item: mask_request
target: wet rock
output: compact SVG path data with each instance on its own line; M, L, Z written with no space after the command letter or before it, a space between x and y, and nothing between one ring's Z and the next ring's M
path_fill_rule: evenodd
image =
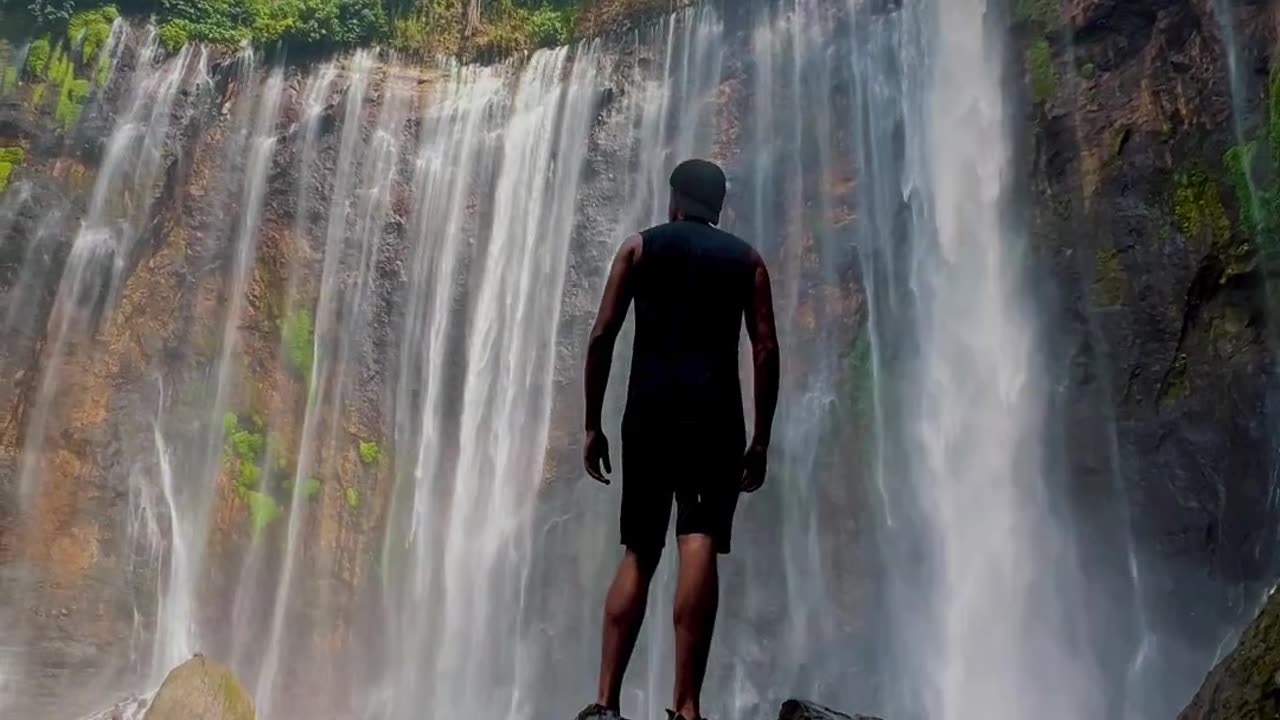
M253 701L229 669L198 654L170 672L161 686L143 720L254 720L255 716Z
M778 720L880 720L871 716L859 715L850 716L810 702L792 699L784 703L780 710Z
M1272 594L1258 616L1242 635L1237 648L1213 669L1196 695L1188 706L1179 716L1179 720L1236 720L1244 718L1280 718L1280 595Z

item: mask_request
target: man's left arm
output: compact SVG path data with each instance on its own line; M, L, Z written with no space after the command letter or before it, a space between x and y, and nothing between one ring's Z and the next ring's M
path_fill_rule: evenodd
M585 371L585 389L586 409L584 461L588 474L602 484L610 484L606 475L612 472L607 439L603 431L601 416L617 337L625 320L633 296L632 273L640 257L643 244L641 236L635 234L624 242L614 259L595 324L588 343Z

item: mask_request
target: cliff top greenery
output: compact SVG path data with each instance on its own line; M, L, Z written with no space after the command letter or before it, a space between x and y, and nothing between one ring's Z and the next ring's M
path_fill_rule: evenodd
M192 41L234 48L247 42L263 48L282 47L292 52L317 53L357 46L380 45L413 55L454 55L473 58L496 57L568 42L574 35L578 11L588 0L123 0L109 6L100 0L0 0L0 24L6 37L26 39L90 34L90 42L102 43L102 20L114 20L116 9L127 17L151 18L158 26L161 40L171 52Z

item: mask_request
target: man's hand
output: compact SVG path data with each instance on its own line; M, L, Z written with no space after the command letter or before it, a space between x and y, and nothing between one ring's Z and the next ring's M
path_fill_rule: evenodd
M597 481L605 485L610 485L610 480L605 476L612 473L608 441L603 432L599 430L587 430L584 454L584 462L587 473Z
M754 493L763 486L767 474L768 450L767 444L754 440L746 453L744 459L744 469L741 490L746 493Z

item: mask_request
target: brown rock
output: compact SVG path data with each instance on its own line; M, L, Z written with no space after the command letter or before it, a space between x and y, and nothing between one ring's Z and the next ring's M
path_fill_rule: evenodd
M161 686L143 720L254 720L255 716L253 701L229 669L198 654L170 672Z

